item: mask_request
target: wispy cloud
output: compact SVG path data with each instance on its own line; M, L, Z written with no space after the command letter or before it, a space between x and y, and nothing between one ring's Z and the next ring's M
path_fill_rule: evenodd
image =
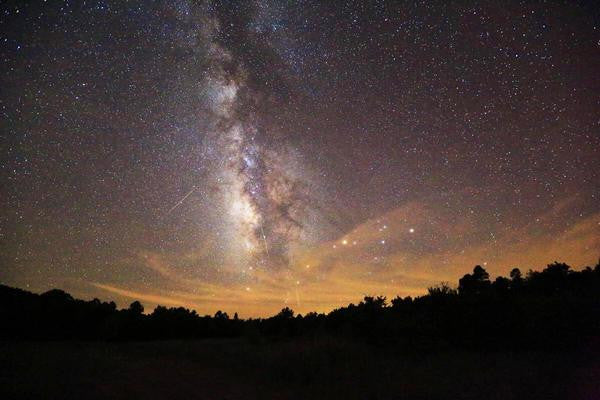
M565 261L576 267L594 263L600 254L600 213L572 219L562 217L561 213L570 212L575 200L566 198L553 206L548 211L518 225L501 226L490 229L477 221L473 214L458 215L447 212L442 208L415 202L406 204L378 217L363 222L335 239L291 254L289 268L275 270L255 269L242 276L232 268L193 264L206 262L200 254L165 254L149 251L137 253L137 265L161 277L161 287L142 287L132 284L92 283L97 288L115 294L124 299L138 299L150 305L182 306L211 314L219 309L247 316L268 316L289 305L298 312L325 311L359 300L365 295L417 295L426 291L427 287L442 281L455 282L477 264L483 265L493 275L506 275L511 267L539 268L554 260ZM181 267L183 263L193 270L214 271L209 277L200 277ZM555 224L556 219L563 221L561 225Z

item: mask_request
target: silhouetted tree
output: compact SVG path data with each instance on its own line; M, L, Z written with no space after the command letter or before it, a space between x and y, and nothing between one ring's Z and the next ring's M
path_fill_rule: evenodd
M427 294L419 297L393 298L389 307L384 296L365 296L361 302L336 309L327 314L308 313L294 317L294 311L287 306L272 318L241 320L236 313L231 320L226 312L218 311L212 316L202 316L183 307L169 308L157 306L150 315L145 315L143 305L137 300L124 310L117 310L114 302L106 303L96 299L89 301L78 300L61 290L52 290L40 295L0 285L0 339L84 339L130 340L245 336L258 343L272 337L292 337L298 335L332 335L357 338L368 342L379 343L398 341L410 346L433 348L437 346L464 346L477 349L520 348L570 346L585 342L586 338L600 337L600 264L575 271L563 263L554 262L541 271L529 271L524 278L516 267L510 273L510 280L499 275L491 284L489 274L479 265L459 280L458 291L445 283L430 287Z
M485 269L479 265L478 265L474 267L473 272L473 277L476 281L483 282L489 282L489 275Z
M401 309L409 307L412 305L413 301L412 297L408 296L405 298L403 298L399 296L397 296L397 297L391 300L392 309L400 310Z
M369 310L374 309L378 309L382 308L386 306L386 297L384 296L379 296L375 297L371 296L365 296L362 302L358 304L360 305L358 306L363 307Z
M450 286L447 282L443 282L439 284L428 288L428 294L429 296L438 297L444 297L453 296L457 294L457 291L451 287Z
M216 319L221 320L228 320L229 318L228 314L225 312L221 312L223 311L219 310L215 313L214 318Z
M506 294L510 288L511 282L509 279L501 276L498 276L494 281L492 284L493 289L497 292L496 293L502 294Z
M513 282L520 281L522 281L522 276L521 271L517 268L513 268L510 272L510 277Z
M490 286L489 275L485 269L479 265L478 265L473 268L473 273L464 275L459 281L459 285L458 290L461 295L475 295L480 294L484 291Z
M135 301L131 303L129 307L129 311L134 315L139 315L143 314L144 310L144 308L142 304L138 301Z
M294 311L288 307L284 307L276 316L277 318L284 319L290 319L294 317Z

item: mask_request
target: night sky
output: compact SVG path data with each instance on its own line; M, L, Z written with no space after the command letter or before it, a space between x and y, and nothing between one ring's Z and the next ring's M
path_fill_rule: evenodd
M9 2L0 6L0 283L40 292L59 287L79 298L113 300L121 307L139 299L149 311L157 304L194 308L202 315L219 309L245 317L271 315L286 305L299 312L327 311L371 295L418 295L439 281L454 282L479 263L493 276L507 275L512 267L539 269L558 259L578 268L596 263L600 254L600 6L594 1L503 2L291 1L128 1Z

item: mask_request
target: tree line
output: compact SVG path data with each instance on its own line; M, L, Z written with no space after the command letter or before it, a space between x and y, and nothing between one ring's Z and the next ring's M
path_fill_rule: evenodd
M54 289L39 295L0 284L0 338L23 340L147 340L245 337L252 341L259 341L293 337L343 336L378 343L397 343L420 348L458 347L496 349L501 350L552 346L569 347L600 338L600 260L596 266L575 271L566 264L557 262L550 264L541 271L529 271L524 275L515 267L507 278L500 276L491 281L486 270L479 265L459 280L456 288L445 282L429 288L427 294L417 297L397 297L390 300L383 296L366 296L361 302L336 309L326 314L313 312L301 315L286 307L270 318L241 319L218 310L214 315L200 316L195 311L180 307L169 308L159 305L150 314L144 314L144 307L136 300L128 308L119 310L114 302L77 300L62 290Z

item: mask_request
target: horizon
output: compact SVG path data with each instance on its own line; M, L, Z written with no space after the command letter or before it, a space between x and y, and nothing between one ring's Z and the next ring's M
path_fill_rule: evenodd
M132 296L121 296L122 302L111 299L104 299L95 297L91 298L81 298L74 296L66 290L59 288L52 288L46 291L38 292L16 287L16 289L20 289L34 294L41 295L53 290L59 290L72 296L74 300L90 301L95 300L108 303L113 302L117 305L117 310L127 310L133 302L138 302L144 307L143 314L148 315L152 314L157 307L175 308L182 307L191 311L195 311L198 316L208 316L212 317L219 311L228 314L231 319L236 313L241 320L253 319L261 319L275 316L281 309L272 310L260 315L244 315L236 310L216 309L212 311L201 312L196 308L187 306L184 302L180 303L166 304L155 303L151 301L147 302L141 298L137 298ZM429 288L424 292L406 296L392 295L386 295L379 293L366 293L356 301L351 301L347 303L337 305L329 309L319 310L313 309L300 312L289 304L284 305L284 308L289 308L297 315L305 314L313 312L326 315L335 310L357 304L364 300L366 296L376 298L382 296L386 299L388 307L391 305L391 300L395 298L410 297L414 299L428 295ZM430 286L430 288L443 285L456 290L459 285L446 281L441 281L434 285ZM592 265L585 265L578 268L571 266L567 263L563 263L569 265L571 271L580 272L586 268L593 267ZM529 272L541 272L544 268L521 271L526 277ZM510 274L502 275L490 275L490 281L493 282L496 277L503 277L507 278ZM546 264L546 267L553 264L564 264L556 260L551 263ZM600 265L600 258L599 258L596 265ZM3 285L7 287L11 286Z

